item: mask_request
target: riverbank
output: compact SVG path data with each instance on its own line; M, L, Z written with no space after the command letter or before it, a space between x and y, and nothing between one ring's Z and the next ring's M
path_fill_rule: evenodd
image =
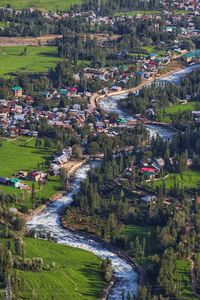
M142 268L123 250L120 249L116 247L112 244L103 240L100 238L92 234L76 229L67 226L67 225L63 220L62 215L60 218L60 225L65 229L69 231L74 234L78 234L82 236L83 236L89 240L93 240L98 243L102 245L103 245L103 247L114 253L123 260L124 260L129 264L132 266L132 267L136 272L138 276L137 279L138 288L144 284L144 272ZM113 273L113 279L110 283L108 287L104 289L103 294L103 296L102 300L107 300L109 294L115 286L117 279Z
M56 201L65 195L66 193L65 191L61 191L53 195L48 199L46 203L42 204L35 209L29 214L20 214L25 220L25 222L27 222L31 221L31 219L38 215L51 204L51 203ZM69 178L73 177L74 173L84 164L87 162L88 158L89 157L87 157L82 160L78 160L70 161L63 166L63 169L65 169Z
M123 289L126 293L128 292L132 295L136 295L138 286L138 277L135 268L129 260L123 256L120 257L115 253L109 250L104 245L100 240L98 241L93 238L83 234L68 230L67 228L63 228L60 219L62 211L73 202L73 194L79 191L81 183L87 176L87 174L90 169L95 167L98 162L93 161L87 163L80 167L74 175L72 182L71 180L70 190L67 194L50 205L39 214L31 219L31 221L27 222L27 229L35 233L35 235L42 238L46 238L50 235L52 239L62 244L76 248L80 248L93 253L102 259L106 259L107 258L111 260L114 274L115 274L116 282L113 287L109 287L108 296L107 296L110 300L119 299Z

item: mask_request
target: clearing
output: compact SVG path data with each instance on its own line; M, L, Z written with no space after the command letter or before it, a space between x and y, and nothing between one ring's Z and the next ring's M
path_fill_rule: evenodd
M135 241L136 237L139 237L140 242L142 243L145 238L145 256L143 259L139 259L139 263L142 264L146 263L148 260L148 256L151 255L155 254L155 253L157 250L156 244L157 246L156 239L156 227L154 226L146 226L130 225L126 225L122 230L120 233L120 236L127 239L127 243L130 244L130 243Z
M169 173L169 176L166 178L164 180L167 191L168 190L174 187L175 183L180 188L195 188L199 186L200 184L200 173L199 171L187 170L181 174L179 173ZM156 180L146 184L149 186L151 185L153 189L154 189L161 186L163 181L161 180Z
M191 279L190 266L190 262L186 259L181 259L183 260L178 260L177 259L175 272L173 278L176 284L178 291L179 289L180 295L177 299L184 299L197 300L197 297L193 294L191 286Z
M161 110L157 111L157 120L161 122L171 123L175 118L178 113L182 113L188 111L192 111L196 109L196 105L197 103L193 101L185 104L178 104L167 107Z

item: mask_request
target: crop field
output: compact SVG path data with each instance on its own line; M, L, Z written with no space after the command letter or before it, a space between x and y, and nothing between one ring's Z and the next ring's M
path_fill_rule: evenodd
M8 78L10 72L13 73L22 71L25 72L44 72L51 68L55 67L56 63L62 60L58 55L56 47L50 46L35 47L33 46L27 46L27 55L21 55L24 50L25 46L18 46L6 47L2 46L0 49L0 66L1 64L0 72L0 76L7 76Z
M54 151L54 148L35 148L35 139L33 138L21 137L15 140L0 140L0 177L14 177L14 175L17 171L22 170L27 171L37 169L39 165L50 159ZM39 189L38 183L35 183L36 196L39 201L43 202L49 199L50 197L58 192L63 190L63 185L60 177L49 176L47 183ZM26 191L22 191L18 189L11 186L0 185L0 190L8 194L16 195L17 199L21 199L17 206L18 207L25 206L29 208L31 207L30 192ZM23 182L29 184L27 185L32 186L32 182L24 180Z
M53 0L1 0L0 2L0 6L2 7L6 7L8 3L12 7L16 9L31 8L36 8L45 11L50 11L48 10L54 11L58 10L63 11L65 11L71 7L69 6L76 4L80 4L81 2L81 0L61 0L57 1Z
M25 248L25 257L29 258L40 257L43 259L45 268L46 270L40 272L24 271L18 271L22 282L21 294L22 292L22 299L27 299L48 300L52 299L57 300L75 300L84 299L91 300L100 298L101 292L105 286L105 282L103 278L103 275L100 269L100 259L91 253L51 242L27 238L24 240ZM52 262L55 262L55 268L51 268Z
M183 104L179 104L167 107L162 110L160 110L157 112L158 116L157 115L157 120L168 123L172 122L174 118L175 118L178 113L182 113L188 111L192 111L196 109L196 102L188 102L190 103Z

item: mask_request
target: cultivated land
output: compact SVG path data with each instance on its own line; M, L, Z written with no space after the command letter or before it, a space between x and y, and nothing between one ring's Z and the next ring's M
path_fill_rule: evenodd
M54 68L55 66L61 59L58 55L57 48L52 46L45 46L39 47L27 46L27 55L21 55L25 47L23 46L3 47L3 45L0 49L0 66L1 64L0 72L0 76L9 76L10 71L12 73L23 71L24 72L43 72L48 71L49 68Z
M38 169L38 166L42 164L46 161L50 159L55 149L51 148L35 148L35 139L33 138L20 137L15 140L10 139L6 140L0 140L0 176L12 178L17 171L22 170L26 170L26 171ZM49 199L53 195L62 190L63 190L63 185L60 177L50 176L46 184L39 189L38 183L35 183L36 195L37 199L42 202ZM31 200L31 193L27 191L22 191L18 189L11 186L0 185L0 190L6 193L16 195L17 199L19 199L17 207L24 207L31 208L32 205ZM31 187L33 182L24 180L23 182L27 184Z
M99 299L102 291L105 286L105 282L103 278L103 274L100 269L100 259L91 253L51 242L27 238L24 240L25 248L25 257L30 258L39 257L43 258L44 266L48 269L47 265L51 266L52 262L55 262L55 267L41 272L19 271L19 275L22 281L22 299L28 299L47 300L51 299L58 300L74 300L85 299L90 300L95 299ZM33 294L36 298L31 298Z
M158 114L157 119L159 121L168 123L172 122L174 118L175 118L178 113L182 113L188 111L192 111L196 109L196 102L189 102L191 103L183 104L179 104L171 106L168 107L163 109L164 110L160 110L156 113Z
M61 0L57 1L53 0L1 0L0 2L0 6L2 7L6 7L8 3L12 7L16 9L30 8L34 8L46 11L53 10L51 11L56 11L57 9L63 11L65 11L71 7L69 6L76 4L80 4L81 2L81 0Z
M176 265L175 273L174 274L174 278L173 278L176 283L177 288L180 292L180 297L177 298L185 300L187 299L194 300L199 299L192 293L191 282L190 263L188 260L177 260Z

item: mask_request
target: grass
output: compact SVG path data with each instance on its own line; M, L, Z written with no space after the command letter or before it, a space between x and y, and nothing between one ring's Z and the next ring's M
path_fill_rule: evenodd
M158 56L163 56L165 52L165 50L157 50L155 46L145 46L141 48L145 50L149 53L147 54L153 53L157 53Z
M145 50L145 52L147 52L146 54L142 53L130 53L129 56L133 56L142 55L146 56L150 54L151 53L157 53L157 54L159 57L164 55L165 54L165 50L157 50L155 46L145 46L141 47L142 50L140 51Z
M15 173L20 170L28 170L32 169L37 168L38 164L44 163L53 153L54 149L52 148L45 148L43 147L39 148L35 148L35 139L28 137L20 137L14 140L10 139L0 140L0 176L11 176Z
M175 181L179 188L196 188L199 184L200 186L200 172L191 170L187 170L181 174L177 173L170 173L168 177L164 180L166 188L168 190L174 187ZM153 188L154 190L156 187L160 187L162 184L162 180L157 180L153 182ZM152 183L147 183L148 187L150 185L152 185Z
M130 225L126 225L122 230L120 234L122 237L126 237L127 239L127 243L130 244L130 242L135 241L136 237L139 237L140 242L142 242L144 238L145 240L145 256L143 259L139 259L139 263L142 264L148 262L148 256L151 255L155 254L156 250L157 250L156 243L156 227L154 226L144 226Z
M37 169L39 164L40 165L49 159L52 155L54 151L54 148L35 148L35 138L20 137L15 140L0 140L0 176L7 177L13 177L16 172L20 170L30 170ZM46 184L47 185L42 186L40 191L37 183L35 183L36 195L37 199L43 202L59 191L63 190L63 185L60 177L50 176ZM31 207L30 196L30 192L20 190L11 186L0 185L0 189L6 193L14 195L20 200L17 207L26 206L30 208ZM32 181L23 181L30 186L32 185Z
M59 300L88 299L86 300L98 299L100 298L101 292L105 286L105 282L103 278L103 274L100 269L100 259L88 252L47 241L30 239L29 237L24 240L25 244L25 257L29 258L38 257L43 258L44 264L46 266L51 266L52 262L55 262L55 269L46 270L41 272L23 271L18 271L22 282L22 287L20 290L22 299L51 300L49 299Z
M1 64L0 72L0 76L9 76L10 71L12 73L23 71L24 72L46 72L50 67L54 68L57 63L63 59L58 56L57 48L52 46L43 46L41 47L27 46L27 55L25 56L21 55L25 47L23 46L18 46L6 47L2 46L0 49L0 66Z
M177 288L180 292L180 297L179 295L178 299L185 299L195 300L197 299L193 293L192 291L191 284L190 266L190 262L189 261L185 259L186 260L177 260L176 265L174 276L173 280L175 281Z
M8 3L11 7L12 7L16 9L32 8L36 8L45 11L50 11L48 10L56 11L57 9L61 11L65 11L70 8L70 6L75 4L79 4L83 1L79 0L61 0L57 1L53 0L0 0L2 1L0 3L1 7L6 7Z
M186 104L179 104L167 107L162 110L157 111L157 120L161 121L162 122L171 123L174 119L178 113L182 113L187 111L191 111L195 110L196 106L196 102L190 102Z

